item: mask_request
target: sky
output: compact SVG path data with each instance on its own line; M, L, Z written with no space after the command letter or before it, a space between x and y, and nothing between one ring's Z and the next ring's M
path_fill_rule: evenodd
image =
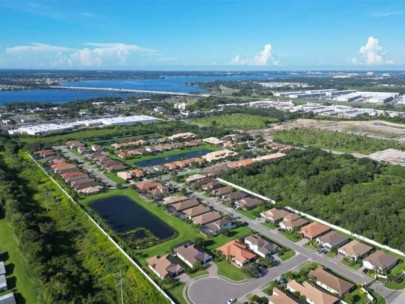
M147 70L159 69L172 70L283 70L306 69L318 70L327 69L354 70L405 70L405 1L399 0L187 0L0 0L0 68L45 69L102 69Z

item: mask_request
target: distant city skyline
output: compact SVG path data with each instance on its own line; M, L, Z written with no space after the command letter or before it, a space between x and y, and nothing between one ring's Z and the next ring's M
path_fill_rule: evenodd
M0 68L47 69L196 70L405 70L405 2L389 0L365 0L317 1L303 0L271 1L191 0L113 1L91 0L87 1L65 0L58 1L42 0L1 0L0 5Z

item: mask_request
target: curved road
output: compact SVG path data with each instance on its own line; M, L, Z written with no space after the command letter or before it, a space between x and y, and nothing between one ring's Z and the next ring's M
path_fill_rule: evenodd
M217 276L204 277L190 283L188 290L188 296L192 303L199 304L226 303L231 298L235 298L239 299L250 293L256 289L261 288L284 273L298 267L309 260L308 258L299 254L280 264L269 269L267 273L263 277L256 279L252 279L245 282L237 283L230 282Z

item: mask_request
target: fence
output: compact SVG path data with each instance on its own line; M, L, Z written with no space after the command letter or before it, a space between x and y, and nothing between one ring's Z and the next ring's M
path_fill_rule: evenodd
M285 209L305 217L309 219L323 224L333 229L349 235L355 238L365 242L369 244L383 249L404 257L405 257L404 253L397 249L392 248L386 245L381 244L375 241L360 235L352 232L348 230L335 225L313 216L287 206ZM250 194L263 200L275 204L276 202L266 197L239 186L232 183L219 178L217 178L218 181L232 187Z
M171 304L176 304L165 292L161 287L157 285L155 281L132 259L115 241L86 211L82 209L80 205L66 192L52 176L50 176L46 170L29 154L29 156L36 164L48 177L52 181L69 199L72 202L79 207L96 227L107 237L110 241L130 262L132 264L142 273L163 296L169 300Z

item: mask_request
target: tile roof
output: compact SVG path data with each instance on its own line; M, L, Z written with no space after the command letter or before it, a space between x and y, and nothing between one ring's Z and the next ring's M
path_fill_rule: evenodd
M368 261L370 263L375 267L383 269L389 268L389 267L398 262L397 258L386 253L380 250L377 250L377 251L373 253L366 258L365 257L364 261Z
M305 281L301 284L294 280L287 282L287 286L298 292L302 295L309 299L313 302L317 304L332 304L337 303L339 299L338 298L327 293L315 287L309 283Z
M370 246L360 242L356 240L354 240L340 248L339 250L343 251L347 254L351 256L357 257L365 255L367 253L372 250L373 247Z
M216 249L221 252L226 256L229 256L234 258L235 260L241 264L245 264L246 262L251 260L255 258L256 254L253 253L248 250L246 245L236 240L233 240L229 242L218 248Z
M325 225L321 224L317 222L313 222L305 226L300 229L301 233L303 233L305 237L307 237L311 239L315 238L318 236L331 230L331 228Z
M308 275L314 277L318 281L339 293L341 295L345 293L355 286L352 283L342 279L326 271L321 267L319 267L314 270L311 270Z

